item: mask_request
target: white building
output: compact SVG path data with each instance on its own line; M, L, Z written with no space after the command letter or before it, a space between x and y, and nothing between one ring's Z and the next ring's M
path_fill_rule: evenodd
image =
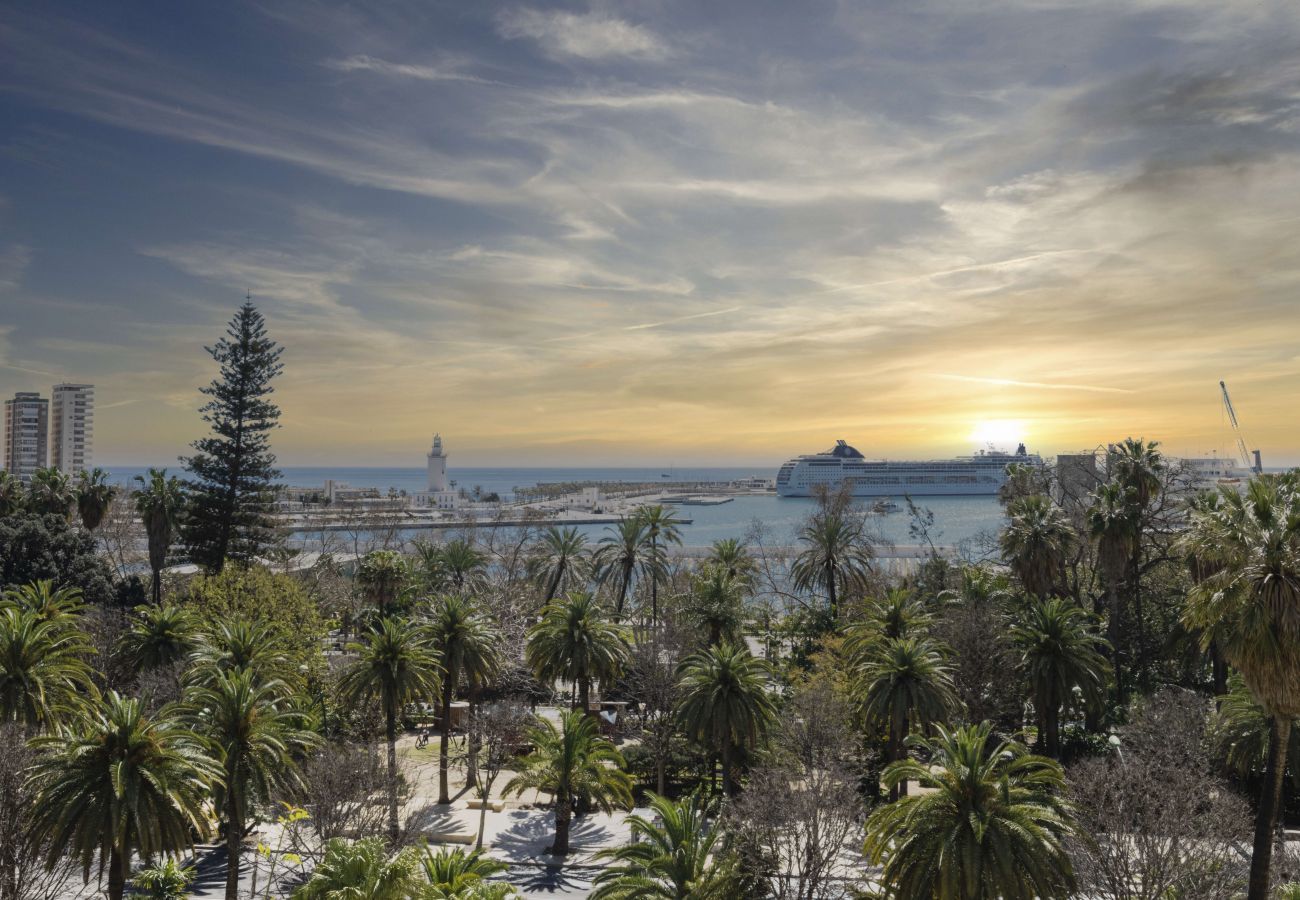
M50 414L50 465L60 470L69 477L74 477L82 471L91 469L93 464L93 421L94 385L62 383L53 387Z
M19 392L11 399L5 401L4 416L4 468L10 475L27 481L36 471L47 466L49 401L34 392Z

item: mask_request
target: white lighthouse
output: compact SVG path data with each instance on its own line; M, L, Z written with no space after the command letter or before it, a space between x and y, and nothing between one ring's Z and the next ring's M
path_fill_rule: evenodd
M442 442L440 434L434 434L432 448L427 457L428 491L432 494L443 493L447 491L446 465L446 457L443 452Z

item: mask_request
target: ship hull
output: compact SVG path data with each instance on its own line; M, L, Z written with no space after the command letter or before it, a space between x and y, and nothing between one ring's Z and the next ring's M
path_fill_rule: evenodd
M882 497L923 496L995 496L1005 479L999 479L998 483L967 485L930 485L924 484L874 485L852 485L851 496L866 498ZM796 486L792 485L781 485L776 488L777 495L783 497L813 497L819 485ZM838 491L844 482L834 482L823 485L829 490Z
M853 497L993 496L997 494L1008 478L1007 469L1010 464L1043 465L1040 456L1027 453L1022 445L1012 454L994 451L942 460L869 460L841 439L830 451L795 458L782 465L775 480L776 494L785 497L811 497L823 490L837 492L847 487Z

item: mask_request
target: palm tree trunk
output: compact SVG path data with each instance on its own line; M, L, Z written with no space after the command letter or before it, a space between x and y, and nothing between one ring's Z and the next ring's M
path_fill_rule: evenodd
M1290 718L1274 716L1271 720L1271 736L1263 789L1257 811L1249 878L1248 900L1266 900L1269 896L1269 886L1275 824L1279 811L1283 785L1286 772L1287 751L1292 724Z
M391 705L387 705L386 712L387 766L387 786L389 811L389 833L392 843L396 844L399 838L400 828L398 806L398 782L396 748L397 733L396 724L396 709Z
M555 840L551 849L551 853L557 855L567 854L569 847L569 837L572 808L567 792L561 791L556 793L555 800L556 804L555 821L556 831Z
M226 900L238 900L240 859L242 846L242 825L236 807L233 789L227 787L227 872L225 894Z
M732 742L729 740L723 744L721 755L722 767L722 788L724 796L729 797L733 795L734 789L732 774Z
M657 627L658 619L657 584L658 575L656 570L652 569L651 574L652 610L652 618L651 622L652 628ZM652 561L657 561L657 536L651 536L651 555Z
M478 712L480 688L477 677L471 676L469 680L469 698L468 717L466 725L467 743L467 769L466 780L467 786L478 786L478 775L479 737L476 733L474 723Z
M152 568L151 594L153 603L155 607L161 605L161 568Z
M1116 684L1116 700L1118 704L1123 704L1125 695L1122 660L1120 648L1121 624L1121 611L1119 593L1116 589L1115 585L1108 580L1107 592L1108 596L1108 607L1107 638L1110 644L1110 653Z
M1211 642L1209 649L1212 668L1212 687L1216 700L1216 709L1219 703L1219 697L1227 693L1228 665L1226 660L1220 651L1216 643Z
M828 566L826 574L826 585L828 597L830 619L833 625L837 620L837 603L836 582L834 569Z
M551 603L554 599L559 587L564 572L565 564L561 561L557 566L548 586L545 601L546 604Z
M126 868L129 864L129 856L124 858L115 845L110 852L107 894L108 900L122 900L125 891L126 873Z
M586 676L581 676L577 679L578 693L578 707L585 715L590 713L590 678Z
M449 749L451 729L452 703L455 688L454 675L448 672L444 682L443 708L440 726L441 736L441 744L439 754L439 794L438 805L445 805L450 803L448 778L449 764Z
M1049 703L1044 711L1046 747L1047 755L1054 759L1059 759L1060 753L1059 722L1059 706Z

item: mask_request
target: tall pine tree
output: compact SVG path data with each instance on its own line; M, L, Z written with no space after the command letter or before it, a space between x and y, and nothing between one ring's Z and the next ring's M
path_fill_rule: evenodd
M210 573L220 573L228 560L249 561L275 541L270 514L274 496L274 483L279 476L270 447L270 432L278 426L279 408L267 398L274 391L271 382L284 368L279 359L283 349L267 336L264 319L250 301L245 303L229 324L226 335L213 347L206 348L220 367L220 376L200 391L210 399L199 411L212 428L211 435L192 443L196 454L182 460L190 474L191 504L182 536L192 561Z

